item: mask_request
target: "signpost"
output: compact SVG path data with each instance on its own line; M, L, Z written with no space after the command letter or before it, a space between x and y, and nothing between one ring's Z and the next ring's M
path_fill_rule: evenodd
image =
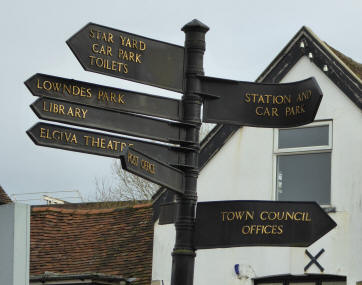
M63 100L69 102L83 104L83 105L124 112L130 112L163 118L173 120L181 120L182 111L180 101L175 99L136 92L104 86L94 84L80 81L41 74L36 74L24 82L33 95L53 99Z
M250 246L276 246L307 247L324 235L337 225L322 208L316 202L245 201L216 201L214 202L203 202L197 204L197 210L195 228L195 248L199 249Z
M179 92L183 92L183 75L184 49L183 47L163 42L118 30L91 23L89 23L66 42L85 70L99 73L146 84Z
M185 165L185 153L187 150L175 146L158 144L150 142L105 134L66 127L44 123L37 123L26 132L36 145L73 151L114 158L118 158L125 153L125 148L130 146L147 154L151 154L157 159L171 165L176 166Z
M130 148L125 151L125 154L121 156L122 168L128 171L141 177L168 188L182 194L185 189L185 185L184 172L176 168L170 166L140 152Z
M195 259L195 249L221 247L262 245L281 246L308 246L337 225L316 203L306 202L235 201L198 203L196 220L198 162L200 146L199 137L201 106L204 102L204 113L203 120L207 122L232 124L259 127L293 127L313 122L322 97L321 90L313 78L286 84L263 84L204 77L203 58L205 47L205 35L209 28L197 20L193 20L182 28L185 33L185 47L178 46L118 30L90 23L69 39L67 43L85 70L96 72L184 93L181 101L130 91L41 74L36 74L25 82L32 94L40 97L30 107L42 119L178 144L172 147L155 143L42 123L37 124L27 131L32 140L39 145L111 157L120 157L124 169L176 192L175 217L165 221L174 220L176 232L175 245L172 254L172 264L171 285L192 285ZM168 206L171 213L173 205Z
M167 142L173 143L186 140L186 125L181 123L159 120L128 113L121 113L73 103L69 103L64 101L44 98L39 98L30 106L39 118L59 122L113 132Z
M201 90L200 94L208 97L204 100L203 121L211 123L221 123L260 127L270 127L274 128L293 127L299 126L313 122L322 98L322 93L315 79L311 78L298 82L279 84L266 84L247 82L242 82L215 78L207 77L200 77L201 85Z

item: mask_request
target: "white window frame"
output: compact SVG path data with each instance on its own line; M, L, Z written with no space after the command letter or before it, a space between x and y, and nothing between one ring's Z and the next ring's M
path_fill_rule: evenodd
M312 123L298 127L288 128L284 129L296 129L313 127L324 126L328 126L329 130L328 135L328 145L316 146L301 147L293 148L284 148L280 149L278 148L279 142L279 130L283 129L285 128L277 128L273 129L273 157L272 161L273 165L272 190L272 199L277 201L277 157L280 156L285 155L308 154L328 152L332 153L333 145L333 120L322 120L320 121L316 121ZM331 199L330 204L326 205L320 205L326 207L330 207L332 203L332 183L331 185ZM331 168L332 166L332 160L331 162Z

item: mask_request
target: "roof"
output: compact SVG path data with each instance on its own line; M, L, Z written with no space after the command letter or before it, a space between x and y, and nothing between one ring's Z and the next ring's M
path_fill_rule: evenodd
M313 54L313 63L329 77L331 81L335 83L352 102L362 109L362 65L339 52L322 41L307 27L302 27L256 80L256 82L263 83L279 83L283 78L299 60L302 56L309 56L309 52ZM200 171L216 154L240 127L235 125L218 124L205 138L202 142L199 159L199 167ZM169 196L174 196L169 190L161 188L156 199L162 200L154 205L156 206L175 200ZM161 212L156 208L155 213ZM153 218L157 219L158 215ZM327 70L324 69L327 65Z
M333 82L338 86L349 99L362 110L362 92L361 65L350 58L339 52L318 38L309 28L304 26L298 32L257 79L257 82L279 83L283 78L302 56L307 56L312 55L311 59L316 66Z
M0 205L11 203L12 203L12 200L10 198L1 186L0 187Z
M133 284L150 284L151 280L152 264L153 233L152 212L151 204L142 204L125 207L101 208L96 210L94 202L91 206L80 209L68 209L69 205L33 206L31 213L30 273L31 276L41 275L48 271L64 275L86 273L121 276L127 279L138 278Z

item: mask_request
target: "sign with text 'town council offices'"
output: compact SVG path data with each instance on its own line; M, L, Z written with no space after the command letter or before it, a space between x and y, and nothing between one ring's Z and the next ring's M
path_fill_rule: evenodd
M306 247L313 243L334 228L336 224L322 208L315 202L295 202L273 201L216 201L212 202L202 202L197 204L196 223L195 228L194 243L195 249L237 247L242 246L279 246Z
M89 23L66 42L85 70L99 73L167 89L182 93L183 75L184 47L171 44L144 37L118 30L91 23Z

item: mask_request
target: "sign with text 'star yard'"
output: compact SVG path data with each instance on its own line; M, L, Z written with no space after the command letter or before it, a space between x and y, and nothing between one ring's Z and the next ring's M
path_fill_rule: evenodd
M85 70L99 73L146 84L179 92L183 91L183 76L184 48L182 47L114 29L91 23L89 23L66 42Z
M276 246L307 247L320 238L337 225L322 208L316 202L291 202L269 201L216 201L214 202L202 202L197 204L197 209L195 229L194 244L196 249L236 247L243 246Z
M120 89L69 79L37 73L27 80L25 84L33 95L43 97L62 100L66 101L110 110L126 112L131 112L164 118L172 120L181 120L181 105L179 100Z
M36 145L90 154L114 158L119 158L126 148L126 147L131 146L145 153L152 154L155 158L165 162L170 165L181 165L185 164L185 151L180 148L175 146L158 144L146 141L133 139L96 132L61 126L45 123L37 123L26 132Z
M201 90L200 94L205 96L203 114L203 121L211 123L222 123L258 127L270 127L274 128L293 127L304 125L313 122L322 98L322 93L315 79L311 78L298 82L279 84L270 84L246 82L207 77L200 77L201 85Z
M176 168L174 168L166 164L140 152L130 148L125 150L125 154L120 157L121 158L122 168L134 174L150 181L168 188L174 191L182 194L184 191L185 183L184 172Z

